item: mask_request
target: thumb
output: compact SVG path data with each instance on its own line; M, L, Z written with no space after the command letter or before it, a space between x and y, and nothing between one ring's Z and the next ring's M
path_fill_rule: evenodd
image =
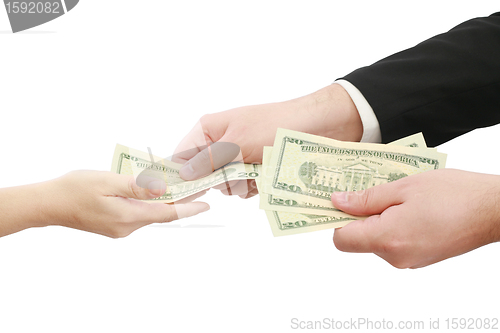
M331 198L333 205L338 209L350 214L359 216L379 214L389 207L403 202L401 196L400 191L396 188L397 184L393 183L388 183L369 188L365 190L352 192L334 192Z
M164 194L166 190L166 183L162 180L150 177L146 182L144 176L141 180L141 184L138 184L134 176L120 175L111 173L107 180L107 183L110 188L111 193L113 193L118 196L142 200L152 199L153 198L158 197Z
M210 145L198 153L186 163L184 164L179 173L180 177L185 180L193 180L201 178L208 175L217 169L235 160L240 154L240 147L236 144L229 142L220 142L220 141Z

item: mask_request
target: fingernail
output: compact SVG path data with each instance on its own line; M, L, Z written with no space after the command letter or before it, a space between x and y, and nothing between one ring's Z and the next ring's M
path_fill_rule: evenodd
M200 209L200 213L202 213L208 211L210 208L210 206L206 205L208 206L204 207L201 211Z
M193 202L193 203L174 205L174 209L176 210L177 215L177 219L183 219L181 218L191 217L207 211L211 208L208 204L201 202Z
M185 180L192 180L194 177L194 170L192 166L188 161L180 170L179 173L180 177Z
M348 201L348 197L347 192L343 192L338 191L340 192L333 192L332 195L332 200L334 197L335 202L336 202L339 204L346 204Z
M148 184L148 188L151 194L152 194L155 196L159 196L165 193L166 189L166 183L162 181L158 180L154 180L156 181L153 181Z

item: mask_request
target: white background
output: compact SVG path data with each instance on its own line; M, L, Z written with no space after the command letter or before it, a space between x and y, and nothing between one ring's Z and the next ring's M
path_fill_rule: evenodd
M62 17L24 33L12 34L4 8L0 7L0 188L53 179L75 169L109 170L116 142L141 150L151 147L156 155L169 156L186 133L202 115L241 106L286 100L313 92L356 69L447 30L470 18L488 15L499 10L497 1L429 1L407 2L395 1L178 1L82 0L72 11ZM245 200L211 191L204 198L212 207L209 212L162 227L148 226L120 240L60 227L27 230L0 239L0 332L291 332L291 319L313 320L367 317L373 320L424 320L441 318L441 329L447 317L500 318L498 310L499 247L496 243L420 270L399 270L372 254L350 254L337 251L332 242L333 230L277 238L273 237L263 211L258 209L258 197ZM499 126L471 132L438 148L448 154L448 167L499 174L497 148Z

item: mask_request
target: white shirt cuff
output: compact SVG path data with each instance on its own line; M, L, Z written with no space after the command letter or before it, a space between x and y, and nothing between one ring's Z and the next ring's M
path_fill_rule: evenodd
M363 126L363 133L362 137L361 142L377 143L381 143L382 141L380 126L376 116L372 108L362 94L354 85L349 82L345 80L338 80L334 83L341 85L347 92L350 96L356 107L360 116Z

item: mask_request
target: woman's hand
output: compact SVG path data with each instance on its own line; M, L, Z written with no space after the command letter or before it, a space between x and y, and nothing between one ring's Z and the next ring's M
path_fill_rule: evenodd
M142 227L155 222L168 222L178 219L195 215L210 209L206 203L198 202L178 203L174 204L150 203L139 201L162 196L166 189L165 182L153 181L148 184L148 188L144 188L137 185L133 176L118 175L110 172L98 171L74 171L54 180L43 183L4 189L0 189L0 236L22 230L31 227L38 227L52 225L59 225L100 234L114 238L123 237Z

